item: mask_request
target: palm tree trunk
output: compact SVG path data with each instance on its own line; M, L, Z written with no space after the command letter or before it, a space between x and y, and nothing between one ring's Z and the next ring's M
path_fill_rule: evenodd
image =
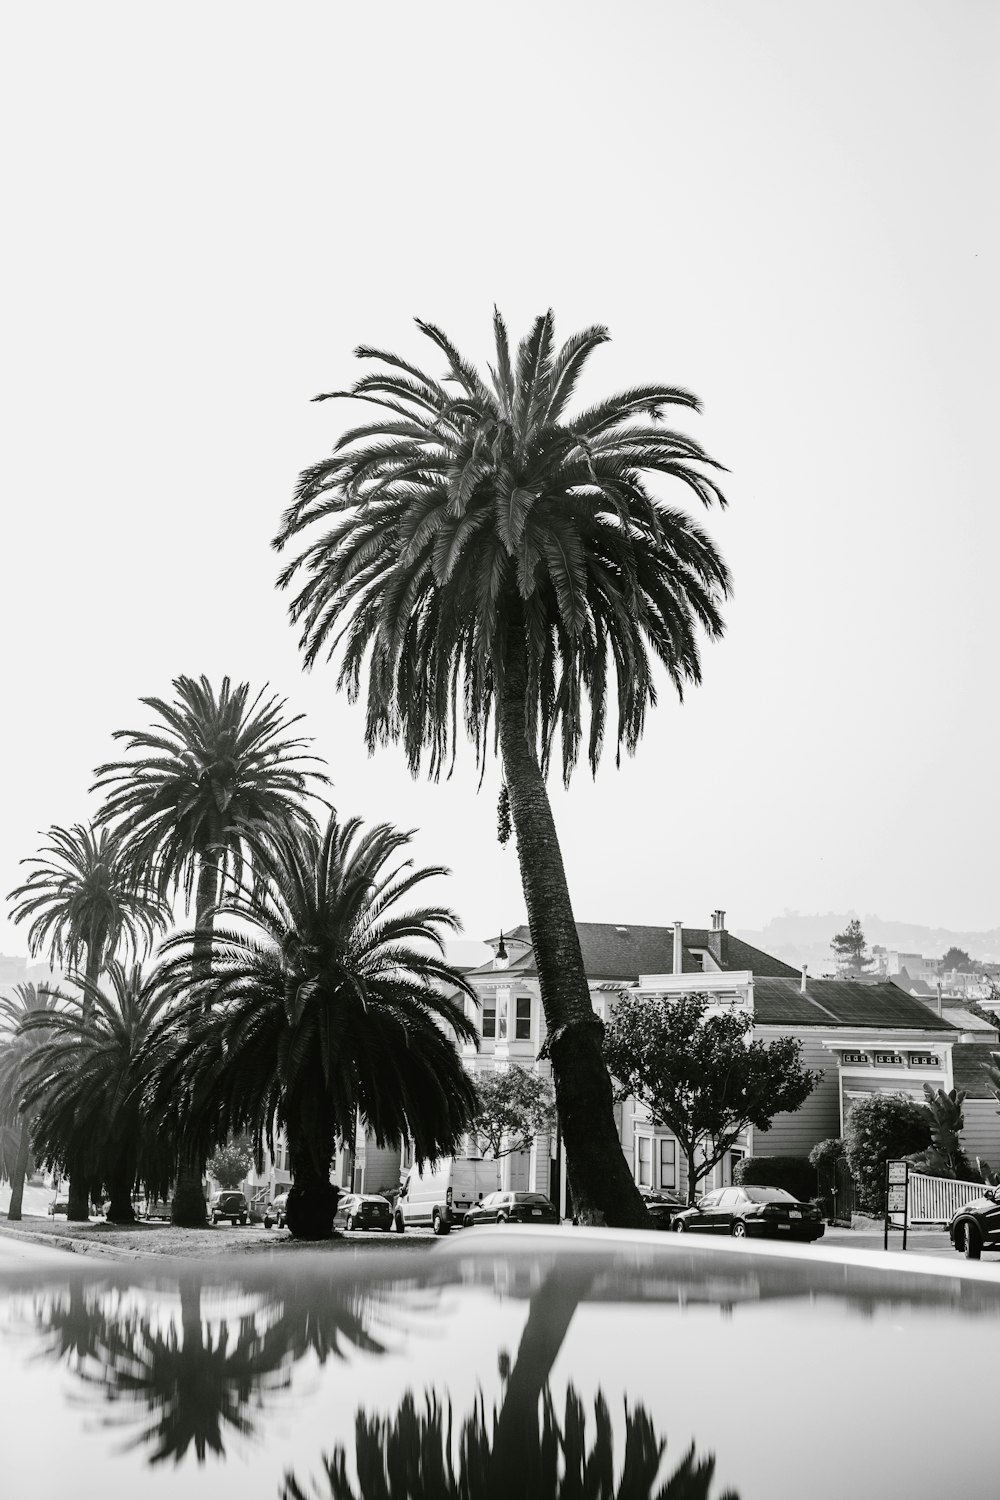
M571 1261L551 1272L531 1298L529 1312L493 1436L485 1493L488 1500L514 1495L524 1489L523 1458L526 1444L530 1451L537 1449L538 1405L577 1307L592 1285L595 1275L593 1265L586 1262L576 1265Z
M527 715L524 630L513 631L499 703L499 738L547 1030L560 1126L566 1149L568 1174L580 1222L625 1227L648 1227L648 1217L622 1150L614 1116L612 1085L602 1052L603 1025L594 1014L554 820Z
M69 1222L89 1222L90 1212L90 1176L84 1156L78 1149L69 1153L66 1163L66 1168L69 1179L67 1218ZM98 983L104 958L102 944L95 942L92 934L87 946L87 958L82 1006L83 1022L85 1026L91 1014L93 988Z
M218 872L209 852L200 857L196 896L195 924L196 935L192 957L192 979L197 981L210 977L212 964L212 911L218 894ZM180 1159L171 1209L171 1222L182 1227L205 1227L207 1223L206 1207L203 1187L204 1161L198 1152Z
M288 1194L286 1217L289 1229L294 1237L304 1239L327 1239L333 1235L333 1222L340 1190L330 1182L330 1170L334 1155L332 1147L324 1159L319 1140L307 1137L290 1119L288 1127L289 1162L294 1184ZM332 1123L326 1135L333 1141ZM320 1126L318 1134L325 1134Z
M134 1224L136 1219L132 1198L132 1189L134 1181L134 1173L125 1168L116 1170L108 1184L110 1199L106 1217L109 1222L120 1224Z
M8 1213L8 1221L20 1221L22 1217L23 1194L30 1152L30 1133L27 1120L22 1115L19 1142L11 1181L12 1189Z

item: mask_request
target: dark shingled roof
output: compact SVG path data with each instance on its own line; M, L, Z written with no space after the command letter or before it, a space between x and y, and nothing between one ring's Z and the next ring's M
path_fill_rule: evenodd
M673 972L673 927L577 923L585 970L589 980L637 980L640 974L667 974ZM725 971L752 970L754 974L797 978L800 971L725 932ZM683 972L702 973L691 949L709 950L710 930L682 928L684 953ZM507 972L533 977L538 971L530 947L520 958L512 959ZM507 940L530 943L530 929L523 925L503 934ZM470 972L474 975L493 974L492 961Z
M762 1025L836 1025L863 1028L895 1027L956 1033L955 1028L917 999L908 995L892 982L873 985L847 980L809 980L805 994L801 993L799 981L757 976L755 972L754 995L755 1021Z
M965 1090L970 1099L994 1099L982 1070L983 1066L991 1061L991 1053L995 1053L999 1050L996 1044L980 1043L957 1043L953 1048L952 1053L954 1084L957 1089Z

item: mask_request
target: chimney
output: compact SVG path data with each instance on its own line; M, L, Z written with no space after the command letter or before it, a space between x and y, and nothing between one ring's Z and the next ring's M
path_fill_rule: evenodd
M673 925L673 947L672 974L677 975L683 972L683 927L681 921L675 921Z
M800 993L805 994L807 993L807 982L808 966L804 963L801 970Z
M720 909L712 912L712 925L708 938L708 948L719 968L724 971L728 966L728 937L725 927L725 911Z

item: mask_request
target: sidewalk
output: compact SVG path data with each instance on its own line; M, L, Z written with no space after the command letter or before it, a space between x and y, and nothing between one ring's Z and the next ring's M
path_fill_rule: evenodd
M826 1246L871 1251L884 1249L884 1233L882 1229L849 1229L828 1224L823 1239L817 1242L817 1249ZM947 1230L912 1228L907 1233L907 1253L959 1259L958 1253L952 1248ZM901 1230L893 1230L889 1234L888 1248L893 1251L901 1251L903 1247L903 1236Z

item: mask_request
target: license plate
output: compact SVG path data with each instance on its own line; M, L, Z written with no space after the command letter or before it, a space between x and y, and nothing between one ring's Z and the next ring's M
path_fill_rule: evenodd
M801 1219L802 1216L801 1211L791 1210L789 1212L789 1218L794 1219Z
M531 1211L533 1216L541 1216L543 1210L536 1208Z
M790 1224L786 1223L779 1223L777 1226L779 1230L790 1231Z

